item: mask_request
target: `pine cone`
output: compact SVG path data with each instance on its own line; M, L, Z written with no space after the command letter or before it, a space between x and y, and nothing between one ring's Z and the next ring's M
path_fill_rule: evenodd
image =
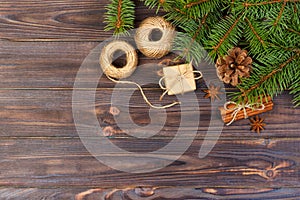
M232 84L230 85L235 86L240 82L240 77L249 77L252 66L252 58L247 55L248 52L246 50L242 50L238 47L236 47L228 51L228 55L227 55L223 57L219 57L216 64L217 72L219 79L228 84Z

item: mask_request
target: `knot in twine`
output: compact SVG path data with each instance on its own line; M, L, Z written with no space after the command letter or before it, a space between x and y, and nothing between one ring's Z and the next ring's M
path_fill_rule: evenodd
M231 113L232 119L229 123L225 124L228 126L232 124L235 120L238 114L241 110L243 110L244 116L245 120L246 119L248 118L247 111L246 109L248 108L254 110L263 110L265 109L265 105L262 103L247 103L245 104L244 102L240 104L237 103L232 101L231 101L224 103L224 109L227 111L233 111L232 115ZM232 108L230 108L228 106L232 104L236 106Z
M162 17L158 16L156 17L150 17L145 19L141 24L137 30L135 36L135 41L138 48L145 56L152 58L160 58L168 54L172 47L173 42L175 34L175 28L167 21ZM152 39L151 37L153 36L155 31L160 32L161 36L161 37L157 39L157 41Z
M181 71L178 65L177 64L178 72L179 72L174 80L171 85L175 85L178 81L180 83L181 93L182 94L184 94L184 86L183 81L186 79L194 78L194 80L198 80L202 78L203 76L202 72L200 71L192 71L192 73L188 73L190 72L186 69L185 68L184 72ZM163 76L159 81L159 85L162 90L165 90L165 92L161 95L160 100L164 99L162 98L173 88L166 88L163 83L163 81L167 78L173 78L173 76L169 77L167 76ZM200 75L196 77L194 77L194 73L198 73Z

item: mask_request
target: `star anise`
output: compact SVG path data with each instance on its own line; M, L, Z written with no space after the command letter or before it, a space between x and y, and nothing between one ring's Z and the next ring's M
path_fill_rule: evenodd
M206 98L211 98L211 101L215 101L215 99L221 100L221 97L220 99L219 95L224 93L220 92L221 87L219 86L215 86L214 84L210 84L208 88L209 89L202 90L207 94L203 97L205 98L208 99Z
M261 131L264 130L264 126L266 126L265 122L264 124L263 121L264 123L264 118L260 118L257 114L255 117L249 119L251 123L250 126L251 124L251 131L253 131L257 132L259 135Z

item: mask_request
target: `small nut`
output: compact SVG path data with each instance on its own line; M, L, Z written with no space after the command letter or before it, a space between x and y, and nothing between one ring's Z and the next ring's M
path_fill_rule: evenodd
M135 187L135 192L138 196L143 197L149 197L155 194L155 190L154 188L138 187L136 189Z
M113 127L109 126L108 126L104 128L103 129L103 135L107 137L112 136L115 134L115 131Z
M120 114L120 110L116 107L112 106L113 107L110 107L109 113L110 113L114 116L118 116Z

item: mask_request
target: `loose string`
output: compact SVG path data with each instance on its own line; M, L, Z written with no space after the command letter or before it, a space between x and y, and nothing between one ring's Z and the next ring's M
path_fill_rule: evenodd
M176 105L180 104L180 102L176 102L163 106L156 106L152 104L151 103L146 96L142 88L138 83L130 81L124 81L116 80L107 75L107 78L115 83L124 84L129 84L137 86L138 90L139 89L142 96L145 101L151 108L158 109L164 109L172 107Z
M262 103L251 103L253 104L248 103L244 104L246 103L237 104L236 102L231 101L224 103L224 109L227 111L233 111L232 115L232 119L229 123L225 124L228 126L232 124L235 120L238 114L241 110L243 110L245 119L249 118L248 117L246 108L247 109L248 108L254 110L263 110L265 109L265 105ZM232 108L227 107L230 105L232 105L232 104L236 106Z
M177 66L178 68L179 73L178 75L172 83L171 85L175 85L176 82L179 82L181 87L181 94L185 93L184 92L184 87L183 83L184 79L190 78L187 76L188 70L185 70L183 74L179 68L179 66ZM163 94L161 95L160 100L164 99L162 98L173 88L167 88L163 85L163 81L166 77L167 76L163 76L159 81L159 85L161 89L165 90ZM198 72L199 76L194 78L194 80L198 80L202 78L203 76L202 72L200 71L192 71L193 74Z

